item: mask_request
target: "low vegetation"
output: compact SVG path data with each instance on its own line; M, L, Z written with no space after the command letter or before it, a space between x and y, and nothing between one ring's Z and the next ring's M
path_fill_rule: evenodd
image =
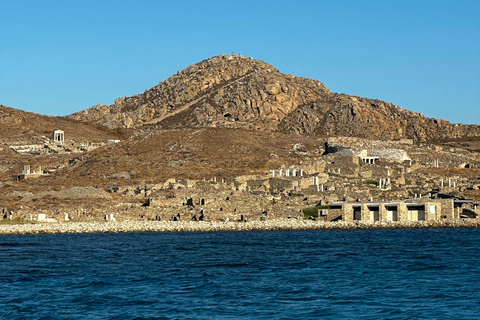
M30 224L33 222L22 219L2 219L4 220L0 220L0 225L8 225L25 224Z
M318 218L318 211L322 209L329 209L329 206L314 206L316 207L311 207L305 208L302 210L304 215L304 219L314 218Z

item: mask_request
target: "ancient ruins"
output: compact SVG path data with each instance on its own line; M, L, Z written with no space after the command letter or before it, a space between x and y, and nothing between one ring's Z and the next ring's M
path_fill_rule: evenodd
M77 187L66 190L33 194L16 192L14 196L21 197L20 204L49 196L64 199L91 199L88 201L105 201L105 205L94 208L72 208L63 210L29 211L26 207L15 211L13 217L32 220L45 220L44 215L55 221L102 219L109 221L132 219L163 221L262 221L279 218L316 219L327 221L419 221L468 218L477 218L480 212L479 202L459 196L467 190L480 190L480 179L466 179L459 176L428 172L428 168L467 168L479 168L480 159L472 157L460 149L445 151L438 146L414 145L412 140L405 140L387 142L347 137L328 138L319 155L292 165L274 168L261 174L234 176L219 176L197 180L169 177L162 183L138 185L120 185L105 189L89 187ZM30 166L25 165L24 172L14 177L17 181L47 174L39 168L31 171ZM111 179L130 179L131 172L119 172L107 176ZM309 154L302 145L294 144L291 149L300 153ZM69 162L72 166L83 159L75 158Z
M434 221L457 219L476 219L480 213L480 126L455 124L407 110L388 102L331 92L321 81L283 74L265 62L234 54L216 56L185 68L143 93L116 99L112 105L97 105L66 117L49 117L0 106L1 138L0 184L3 189L0 199L4 219L32 221L126 221L130 220L161 221L268 221L280 218L328 221Z

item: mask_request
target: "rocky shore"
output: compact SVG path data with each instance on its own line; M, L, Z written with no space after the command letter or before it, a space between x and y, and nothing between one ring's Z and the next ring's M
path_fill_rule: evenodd
M86 222L46 223L18 224L0 225L0 234L4 235L9 234L45 234L68 233L115 233L138 232L200 232L223 231L243 231L266 230L303 230L326 229L367 229L398 228L435 228L458 227L480 227L480 219L474 219L448 220L430 221L406 221L398 222L392 221L370 222L361 221L349 222L330 222L306 220L288 219L276 219L278 220L243 222L193 222L171 221L167 222L159 221Z

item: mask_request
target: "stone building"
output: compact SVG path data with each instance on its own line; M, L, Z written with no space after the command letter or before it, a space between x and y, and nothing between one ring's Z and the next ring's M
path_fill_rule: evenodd
M56 142L63 145L64 143L64 131L62 130L54 130L53 137L54 142Z
M328 221L336 221L338 220L349 221L421 221L447 219L458 219L460 214L458 209L459 203L455 203L456 200L450 199L444 199L440 200L432 199L427 199L424 201L413 201L409 202L405 201L373 202L336 202L331 204L326 216Z

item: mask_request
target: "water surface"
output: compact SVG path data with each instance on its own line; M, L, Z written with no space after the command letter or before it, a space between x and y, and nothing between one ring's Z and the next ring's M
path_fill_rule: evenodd
M92 234L21 235L0 236L0 319L245 319L409 319L480 319L480 278L479 229L379 229L369 230L255 231L251 232Z

